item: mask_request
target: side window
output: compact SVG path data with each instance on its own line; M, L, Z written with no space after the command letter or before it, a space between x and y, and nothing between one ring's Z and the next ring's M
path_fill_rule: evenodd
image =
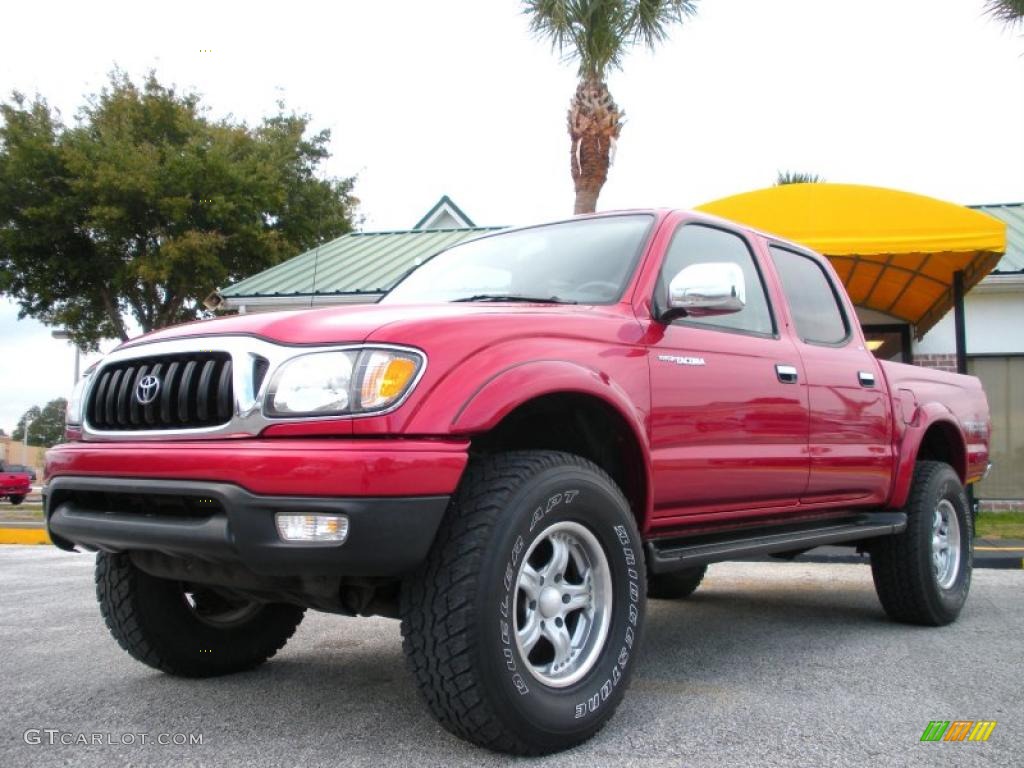
M734 263L740 266L745 277L746 305L741 311L732 314L695 318L678 318L672 323L714 328L726 329L771 336L775 329L761 276L749 247L742 237L724 230L696 224L686 224L677 230L668 249L658 281L658 300L667 295L668 283L685 267L700 263Z
M770 251L792 314L798 335L806 342L824 344L839 344L849 337L849 327L832 283L820 265L811 258L783 248L770 245Z

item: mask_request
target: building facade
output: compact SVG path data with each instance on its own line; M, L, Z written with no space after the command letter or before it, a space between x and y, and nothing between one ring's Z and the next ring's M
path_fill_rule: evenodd
M983 509L998 510L1024 508L1024 203L971 206L1007 224L1007 251L992 273L970 291L964 299L968 372L982 379L992 414L992 470L989 476L974 489ZM877 345L876 356L954 372L957 368L955 324L952 312L946 315L919 340L914 339L910 325L872 310L859 310L860 319L871 344Z

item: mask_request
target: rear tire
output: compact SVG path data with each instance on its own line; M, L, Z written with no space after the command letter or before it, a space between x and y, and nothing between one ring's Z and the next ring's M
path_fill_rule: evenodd
M16 506L20 505L24 501L25 497L24 495L13 495L9 497L9 499L12 505Z
M423 697L442 726L456 735L492 750L525 755L544 754L572 747L592 737L610 718L625 692L637 655L645 607L646 583L641 543L629 505L614 482L599 467L579 457L551 450L492 455L472 464L450 506L425 563L403 581L401 607L404 652Z
M126 554L99 553L96 562L96 591L102 614L112 635L133 658L151 667L173 675L193 678L217 676L251 669L267 660L285 645L303 618L305 608L287 604L265 604L234 600L208 588L188 588L180 582L154 577L138 569Z
M932 626L946 625L956 620L966 600L971 583L973 540L973 519L963 487L956 472L947 464L933 461L919 461L915 469L910 495L903 509L908 519L907 528L900 534L877 539L871 546L871 563L876 592L887 615L895 621Z
M684 599L688 597L700 586L707 570L707 565L693 567L667 573L648 575L648 585L647 596L652 599Z

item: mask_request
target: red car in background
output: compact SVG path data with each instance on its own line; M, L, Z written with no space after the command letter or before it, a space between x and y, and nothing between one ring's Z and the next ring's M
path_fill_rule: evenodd
M20 505L31 490L31 475L26 472L14 472L8 471L4 464L0 461L0 499L6 498L14 505Z

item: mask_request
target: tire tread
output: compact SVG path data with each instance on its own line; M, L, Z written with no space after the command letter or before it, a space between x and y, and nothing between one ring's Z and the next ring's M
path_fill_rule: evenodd
M235 653L217 667L208 661L192 660L167 652L171 648L161 648L161 643L154 641L156 635L148 631L139 609L140 593L140 573L126 554L99 553L96 560L95 579L97 597L106 626L120 646L135 659L155 669L180 677L201 677L245 671L256 667L274 656L291 638L303 617L304 609L298 606L275 604L273 614L256 617L257 624L250 631L258 636L255 653L251 651L251 644L244 654Z
M652 575L648 575L648 597L655 599L685 599L694 593L703 581L707 571L707 565L691 567L678 571Z
M907 528L903 533L878 539L871 547L871 567L877 594L885 612L891 619L902 622L922 625L939 626L953 620L937 611L927 590L925 579L920 571L925 549L930 547L930 539L918 533L917 526L931 524L930 519L924 522L920 519L926 496L930 492L933 481L939 474L954 471L947 463L935 461L919 461L915 467L911 490L903 510L908 516ZM961 568L970 568L969 555L972 536L968 529L961 532L968 544L968 551L961 563ZM968 527L972 524L968 518Z

